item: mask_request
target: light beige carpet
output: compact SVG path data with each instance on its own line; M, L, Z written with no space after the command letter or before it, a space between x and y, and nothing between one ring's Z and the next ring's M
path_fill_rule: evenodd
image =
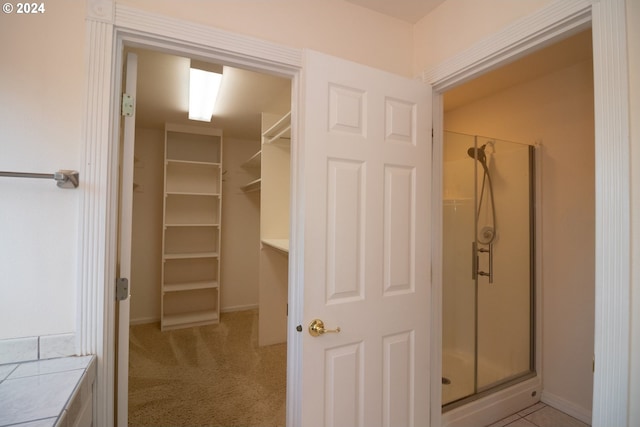
M212 426L235 427L276 427L285 425L286 349L286 344L257 347L257 310L246 311L222 314L221 323L216 325L161 332L158 324L137 325L130 327L129 401L129 427L181 427Z

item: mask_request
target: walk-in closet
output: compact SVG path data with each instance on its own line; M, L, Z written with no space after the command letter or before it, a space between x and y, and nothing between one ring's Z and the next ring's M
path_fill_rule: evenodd
M234 425L284 426L285 410L291 132L291 80L218 64L211 65L222 72L222 82L211 122L187 120L189 70L193 59L173 54L139 49L128 49L137 55L137 76L134 156L130 296L129 363L129 425Z

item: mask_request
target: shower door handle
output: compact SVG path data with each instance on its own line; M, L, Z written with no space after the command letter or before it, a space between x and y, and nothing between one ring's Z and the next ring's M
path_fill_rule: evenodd
M489 249L482 248L478 248L475 240L472 244L472 280L476 280L478 276L485 276L489 278L489 283L492 284L493 282L493 243L489 244ZM489 272L479 271L479 252L488 253Z
M489 284L493 284L493 243L491 243L490 242L488 252L489 250Z
M488 253L488 272L480 271L477 272L478 275L484 276L488 277L489 281L488 279L489 284L493 284L493 243L490 243L488 249L482 248L476 250L479 252Z
M474 240L472 243L472 280L476 280L478 275L478 255L477 244Z

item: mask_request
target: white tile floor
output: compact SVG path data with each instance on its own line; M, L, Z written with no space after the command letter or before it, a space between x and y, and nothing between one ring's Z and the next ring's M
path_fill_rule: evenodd
M587 424L541 402L490 425L489 427L589 427Z

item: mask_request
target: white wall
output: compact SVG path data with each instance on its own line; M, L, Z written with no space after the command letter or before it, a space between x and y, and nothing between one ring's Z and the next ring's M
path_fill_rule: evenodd
M81 132L84 96L84 3L73 0L46 1L46 13L39 15L0 14L0 156L0 171L52 173L60 169L81 170ZM85 188L65 190L57 188L53 180L0 178L0 339L76 332L77 247L80 197Z
M133 212L132 217L132 253L130 291L131 295L130 306L130 315L131 323L147 323L160 320L160 296L162 237L163 184L164 156L164 131L159 129L137 128L135 135Z
M412 76L412 25L408 23L341 0L324 0L320 1L304 0L217 0L213 2L194 0L181 1L163 0L117 0L118 3L149 11L256 37L291 47L312 49L406 76Z
M413 74L416 75L467 49L481 40L499 31L517 20L533 13L544 6L552 2L552 0L485 0L481 1L473 0L447 0L415 25L414 30Z
M221 307L222 311L236 310L248 308L256 308L258 304L259 260L260 242L260 192L245 193L239 188L254 179L255 174L241 165L260 149L260 143L258 139L252 141L246 140L225 139L223 154L223 168L226 172L223 177L222 239L221 262Z
M542 204L543 332L543 396L563 400L585 416L590 416L593 382L591 366L593 352L595 281L594 261L595 247L595 199L593 81L591 62L583 62L479 100L445 114L445 130L476 134L529 143L542 141Z

